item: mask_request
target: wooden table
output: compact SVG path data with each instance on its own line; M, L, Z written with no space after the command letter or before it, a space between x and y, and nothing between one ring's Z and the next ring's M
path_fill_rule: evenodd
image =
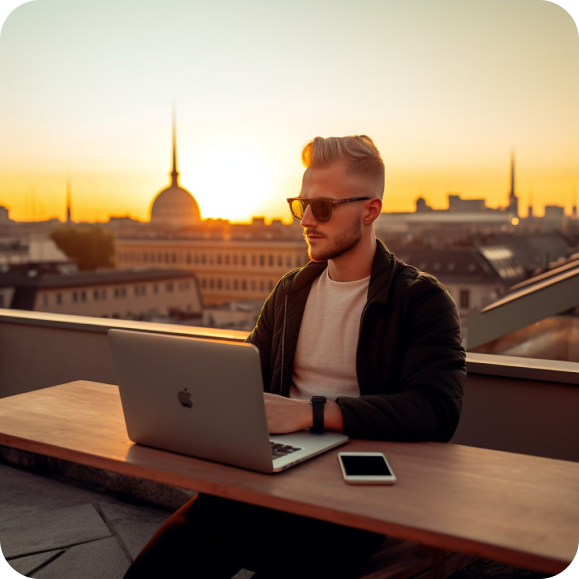
M117 386L79 381L0 399L0 444L62 459L272 508L378 532L406 540L556 574L566 568L577 552L579 537L579 464L569 462L441 443L400 443L353 440L340 449L351 451L381 451L386 454L398 478L395 486L348 486L343 481L335 450L278 474L267 475L132 444L127 437Z

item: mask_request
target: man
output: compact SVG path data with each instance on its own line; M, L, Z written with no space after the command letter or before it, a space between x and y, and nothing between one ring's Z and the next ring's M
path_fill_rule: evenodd
M458 423L465 377L465 355L460 338L460 324L455 303L442 285L433 277L399 261L375 236L374 222L381 212L385 165L372 141L367 135L338 138L315 138L301 152L305 170L299 198L287 199L294 218L300 220L311 260L305 267L286 273L265 303L249 340L260 349L267 420L270 433L286 433L308 428L345 432L349 437L405 441L450 441ZM158 576L231 578L241 567L257 566L256 579L282 579L286 577L355 578L384 538L380 535L204 495L183 506L156 534L127 573L126 579Z

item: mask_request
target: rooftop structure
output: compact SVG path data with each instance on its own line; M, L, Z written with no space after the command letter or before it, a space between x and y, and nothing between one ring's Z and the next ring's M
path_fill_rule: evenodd
M171 182L169 186L158 193L152 203L150 213L150 220L152 224L157 225L173 227L184 227L196 225L201 223L200 211L197 202L191 193L187 190L179 185L178 178L179 174L177 166L176 127L175 114L173 109L173 120L172 159Z

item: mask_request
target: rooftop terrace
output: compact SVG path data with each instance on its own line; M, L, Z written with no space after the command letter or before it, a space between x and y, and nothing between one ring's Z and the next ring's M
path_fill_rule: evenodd
M40 578L121 577L129 563L160 523L191 496L190 492L34 455L0 447L0 492L4 499L0 525L0 541L5 554L19 571ZM579 364L574 363L469 353L467 358L469 374L461 422L452 443L579 462L579 426L575 417L579 394ZM243 332L7 310L0 310L0 398L79 379L116 383L106 335L110 327L216 339L243 341L247 334ZM547 575L485 561L480 561L454 575L453 579L495 577L538 579ZM237 574L236 579L249 578L251 573Z

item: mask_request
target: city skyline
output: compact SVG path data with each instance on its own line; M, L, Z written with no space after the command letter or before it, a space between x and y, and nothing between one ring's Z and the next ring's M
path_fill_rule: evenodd
M345 2L272 8L260 0L238 7L225 1L213 8L180 1L113 4L88 2L78 6L67 0L23 4L5 21L0 38L0 71L9 81L0 98L0 120L5 128L0 139L0 205L8 206L13 220L65 218L66 180L70 175L75 221L104 221L110 215L126 215L147 221L151 202L168 181L171 101L177 101L180 183L198 199L202 216L247 222L253 215L290 221L284 198L299 193L302 171L299 155L304 142L317 135L370 134L384 156L387 174L384 211L412 211L419 196L436 208L445 208L447 193L458 193L464 198L485 198L491 208L508 204L510 153L514 150L517 162L517 192L523 217L531 195L537 216L547 204L563 205L570 214L579 184L578 140L579 114L572 98L579 88L579 44L574 20L558 5L540 0L462 3L452 0L436 2L370 2L361 7Z

